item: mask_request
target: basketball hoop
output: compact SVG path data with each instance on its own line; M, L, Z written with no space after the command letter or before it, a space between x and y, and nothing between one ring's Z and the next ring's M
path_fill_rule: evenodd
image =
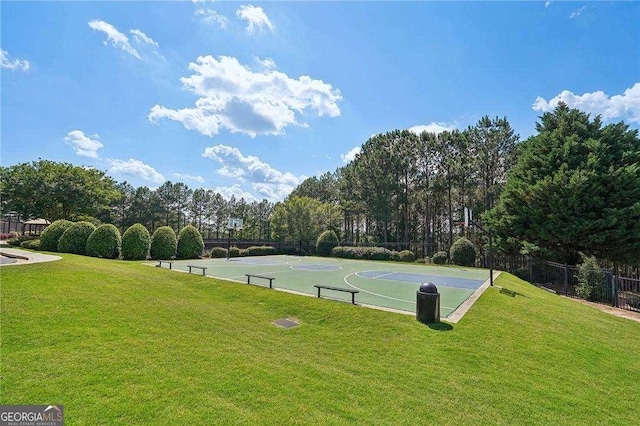
M243 226L243 219L235 218L229 218L228 221L228 229L231 230L238 231L242 230Z

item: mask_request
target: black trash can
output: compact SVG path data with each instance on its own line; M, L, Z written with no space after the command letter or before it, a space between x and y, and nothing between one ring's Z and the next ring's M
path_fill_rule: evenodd
M440 294L439 294L436 286L432 283L422 283L417 293L416 319L421 322L427 324L440 322Z

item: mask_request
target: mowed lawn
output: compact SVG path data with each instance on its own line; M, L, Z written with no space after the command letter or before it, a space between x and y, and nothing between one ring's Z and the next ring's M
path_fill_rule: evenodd
M427 327L408 316L176 272L137 263L64 255L62 261L1 268L1 404L64 404L66 424L395 424L637 424L640 412L640 323L605 314L588 306L547 293L505 273L495 283L516 292L515 296L490 288L458 324ZM285 317L299 319L300 326L291 330L275 327L271 321Z

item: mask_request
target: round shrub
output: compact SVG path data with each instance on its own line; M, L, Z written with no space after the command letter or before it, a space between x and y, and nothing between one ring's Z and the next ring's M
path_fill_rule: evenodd
M400 252L393 250L391 250L390 253L390 260L395 261L401 261L401 256Z
M447 262L448 257L447 252L443 251L439 251L434 254L432 258L432 262L435 264L446 264Z
M113 224L104 224L97 227L89 237L87 241L86 253L90 256L111 259L119 258L122 241L119 230Z
M417 259L415 255L412 251L408 250L404 250L400 252L400 260L404 262L413 262Z
M177 238L173 229L168 226L163 226L156 229L152 236L151 241L150 254L152 259L170 259L175 256L177 248Z
M209 254L209 257L214 258L226 258L227 256L227 249L222 247L212 247L212 248Z
M323 256L330 256L333 248L339 246L339 241L337 236L335 232L331 230L327 230L320 234L317 240L316 245L316 251L318 255Z
M132 225L126 230L122 236L122 244L121 251L123 259L128 260L145 260L149 253L150 244L151 238L149 233L145 226L139 223Z
M204 243L201 235L197 229L192 225L184 226L179 233L177 239L177 257L181 259L194 259L198 258L203 254L204 248Z
M269 246L251 246L247 248L247 256L261 256L272 255L276 254L276 250L275 247Z
M64 253L71 253L85 255L86 253L87 240L91 234L96 228L91 222L75 222L61 235L58 245L58 251Z
M73 222L67 220L61 219L62 220L57 220L45 228L40 237L40 250L56 252L58 249L58 245L60 238L67 229L73 225Z
M453 244L450 249L451 259L453 264L461 266L475 266L476 251L473 243L466 238L462 237L457 240Z
M240 257L241 253L239 248L234 246L229 248L229 257L235 258L236 257Z
M22 242L21 242L20 246L24 248L36 250L38 250L40 245L40 240L38 239L34 239L36 240L26 240Z

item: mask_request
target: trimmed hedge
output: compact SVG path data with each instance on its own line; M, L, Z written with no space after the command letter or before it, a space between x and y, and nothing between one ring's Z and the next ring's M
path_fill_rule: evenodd
M333 248L339 246L339 241L337 236L335 232L331 230L327 230L320 234L316 242L316 252L318 255L327 257L331 255Z
M404 262L413 262L417 259L415 255L412 251L408 250L404 250L399 253L400 257L400 260Z
M38 239L34 239L36 240L26 240L21 242L20 245L23 248L38 250L40 245L40 240Z
M45 228L40 237L40 250L49 251L53 252L58 251L58 247L59 241L64 232L73 225L73 222L67 220L61 219L62 220L57 220Z
M58 243L58 251L64 253L70 253L84 255L86 254L87 241L90 235L95 231L96 226L89 222L84 221L80 222L76 222L63 233Z
M435 264L446 264L448 259L448 255L447 252L443 251L439 251L434 254L432 258L432 262Z
M230 258L240 257L241 255L241 251L238 247L232 246L234 247L230 247L229 252L229 254L228 252Z
M227 249L222 247L212 247L211 251L209 253L209 257L214 258L226 258L227 256Z
M451 260L453 264L460 266L466 266L470 267L475 266L476 252L475 247L471 241L466 238L462 237L457 240L453 244L450 249Z
M333 257L352 259L381 260L391 260L392 256L392 252L390 250L380 247L354 247L338 246L333 248L331 253Z
M14 237L7 240L6 242L9 246L16 247L22 247L23 243L38 239L38 237L37 236L25 235L21 235Z
M174 230L168 226L163 226L156 229L151 238L150 255L152 259L171 259L176 255L177 245L177 238Z
M187 225L180 230L177 239L177 258L184 259L196 259L201 257L204 251L204 244L203 239L199 231L192 225Z
M119 231L113 224L104 224L97 227L88 238L86 248L86 254L89 256L110 259L115 259L119 257L122 243L122 239Z
M126 230L122 236L122 244L121 251L123 259L128 260L145 260L149 253L151 237L148 231L144 225L138 223L133 225L132 225Z
M277 251L274 247L270 246L251 246L246 249L246 255L249 256L262 256L273 255L277 254Z

